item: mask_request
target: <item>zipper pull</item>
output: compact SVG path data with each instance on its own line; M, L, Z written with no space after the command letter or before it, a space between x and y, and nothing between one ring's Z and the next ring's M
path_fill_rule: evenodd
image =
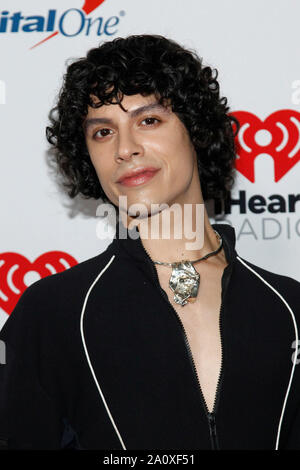
M211 413L208 413L208 418L210 433L212 448L214 450L218 450L219 448L217 435L216 422L215 415L213 412L209 412Z

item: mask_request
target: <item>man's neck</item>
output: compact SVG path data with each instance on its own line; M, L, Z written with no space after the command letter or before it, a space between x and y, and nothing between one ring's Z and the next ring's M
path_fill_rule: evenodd
M166 209L149 217L134 222L138 227L141 240L145 249L153 261L170 262L185 260L194 261L217 249L220 243L210 223L206 209L204 204L199 204L196 210L197 204L192 207L192 217L184 217L183 213L180 209L176 212L171 212ZM224 252L222 249L217 256L221 263L226 262Z

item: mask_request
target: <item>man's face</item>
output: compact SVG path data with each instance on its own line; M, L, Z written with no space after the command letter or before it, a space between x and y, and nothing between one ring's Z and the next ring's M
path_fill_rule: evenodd
M178 117L170 110L158 104L154 96L145 97L141 95L125 96L121 104L128 111L126 112L117 104L104 105L99 108L89 108L84 127L87 147L93 164L104 192L112 203L119 207L119 196L127 196L127 207L137 203L145 205L150 214L151 204L166 204L194 202L192 194L199 182L197 169L196 154L186 129ZM136 177L119 182L121 176L139 168L151 170Z

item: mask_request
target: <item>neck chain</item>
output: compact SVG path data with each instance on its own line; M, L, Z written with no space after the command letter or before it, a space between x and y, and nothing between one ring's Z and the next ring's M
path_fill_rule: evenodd
M177 262L170 263L164 262L154 261L155 264L173 267L172 268L172 272L169 281L169 286L174 293L174 302L183 306L190 302L195 302L198 293L200 282L200 274L196 270L193 265L198 262L206 259L211 256L215 255L222 249L223 241L220 235L214 230L215 233L220 243L219 247L215 251L211 252L200 258L194 261L184 260Z

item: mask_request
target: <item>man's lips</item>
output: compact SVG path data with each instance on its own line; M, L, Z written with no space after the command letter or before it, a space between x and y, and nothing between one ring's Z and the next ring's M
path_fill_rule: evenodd
M144 168L146 169L142 169L137 172L133 173L129 173L129 175L128 176L124 176L120 179L117 182L125 186L135 186L143 184L151 179L160 169L154 168Z

